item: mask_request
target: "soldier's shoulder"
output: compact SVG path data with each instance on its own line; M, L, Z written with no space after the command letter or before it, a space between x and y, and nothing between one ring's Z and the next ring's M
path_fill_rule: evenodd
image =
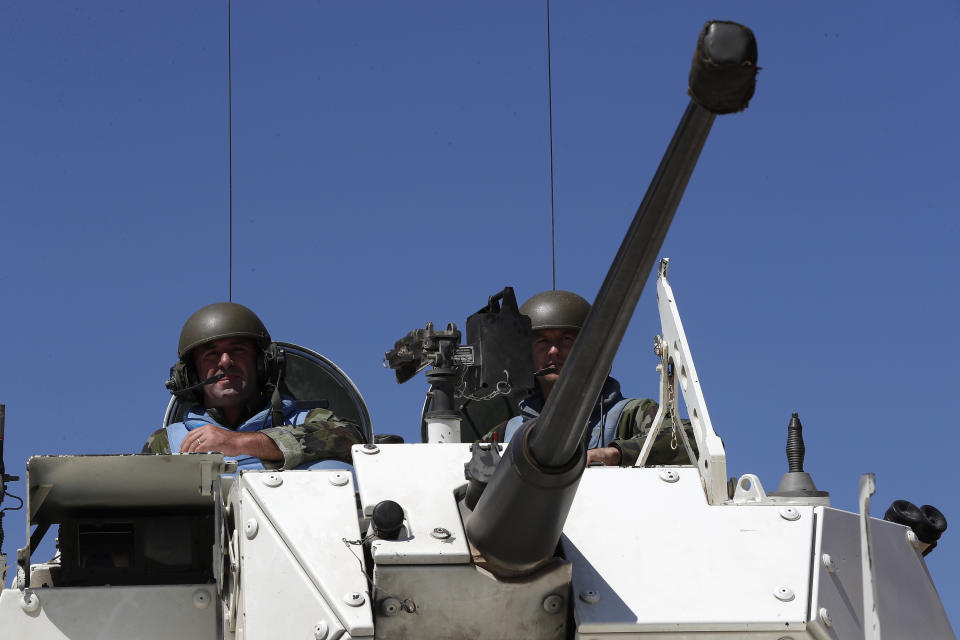
M628 402L628 407L635 407L641 409L654 408L654 409L658 408L658 402L651 398L631 398Z
M153 432L147 439L140 453L153 454L167 454L171 453L167 432L165 428L160 428Z
M659 408L658 402L651 398L630 398L624 408L624 413L628 415L635 415L639 416L644 415L654 416Z
M330 424L347 425L359 428L359 425L353 421L339 416L328 409L324 408L314 408L308 411L304 419L304 423L316 423L321 422Z

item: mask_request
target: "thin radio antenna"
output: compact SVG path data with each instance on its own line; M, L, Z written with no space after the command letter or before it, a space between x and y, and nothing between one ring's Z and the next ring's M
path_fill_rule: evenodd
M550 168L551 243L552 259L552 288L556 290L556 257L554 192L555 188L554 173L553 135L552 118L552 80L551 57L550 18L550 0L547 0L546 4L547 8L547 14L546 18L547 28L548 98L548 117Z
M227 0L228 16L228 85L228 302L232 302L232 47L231 0Z

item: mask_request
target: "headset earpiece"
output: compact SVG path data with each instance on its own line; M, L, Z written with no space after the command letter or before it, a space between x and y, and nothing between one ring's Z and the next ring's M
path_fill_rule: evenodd
M272 385L276 384L285 365L285 357L284 350L275 343L272 342L263 350L262 357L258 359L257 368L258 378L263 386Z
M201 402L201 392L197 390L184 391L196 383L193 368L180 360L170 368L170 376L165 385L168 390L182 402L189 403Z

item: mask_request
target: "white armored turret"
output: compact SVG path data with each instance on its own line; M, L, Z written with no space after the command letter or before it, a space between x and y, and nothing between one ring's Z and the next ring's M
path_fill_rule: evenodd
M0 619L6 632L32 638L263 638L268 637L359 638L625 638L874 638L864 631L878 627L887 638L953 638L949 623L925 566L920 539L904 525L868 517L869 486L863 487L861 514L832 509L821 498L768 496L757 477L748 474L738 479L733 497L711 500L711 479L700 466L585 469L565 522L557 552L537 569L520 577L496 577L469 541L462 516L463 466L471 457L470 444L371 444L354 448L355 471L233 472L219 455L34 457L28 464L29 512L41 529L59 524L61 554L56 562L32 564L26 549L19 556L24 573L0 597ZM673 371L687 373L672 380L661 366L667 398L676 382L690 412L706 418L694 432L700 463L725 463L724 450L717 448L664 264L658 279L659 306Z

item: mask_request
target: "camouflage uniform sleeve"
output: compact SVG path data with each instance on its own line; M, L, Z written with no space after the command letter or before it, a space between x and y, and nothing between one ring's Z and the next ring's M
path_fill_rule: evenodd
M277 461L273 462L263 461L264 467L272 469L292 469L307 463L328 459L340 460L352 464L351 445L364 443L361 430L355 423L338 417L327 409L314 409L308 413L304 422L299 425L287 425L262 429L262 433L271 438L284 455L283 462Z
M659 407L658 403L652 399L634 399L625 407L618 425L618 438L610 444L620 450L621 456L620 466L633 466L639 458L642 447L650 430ZM675 448L671 446L672 432L668 413L654 443L647 461L647 465L667 465L690 464L681 442ZM681 420L695 454L697 452L696 443L689 420Z
M144 454L171 454L167 433L165 429L161 428L152 433L148 438L141 451Z

